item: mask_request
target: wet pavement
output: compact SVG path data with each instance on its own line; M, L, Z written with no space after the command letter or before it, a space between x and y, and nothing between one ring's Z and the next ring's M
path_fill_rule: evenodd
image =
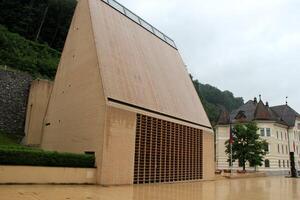
M202 182L171 184L144 185L126 186L117 186L107 187L82 185L0 185L0 200L79 200L202 200L200 199L207 200L300 200L300 179L295 179L280 177L265 177L261 178L256 178L212 181Z

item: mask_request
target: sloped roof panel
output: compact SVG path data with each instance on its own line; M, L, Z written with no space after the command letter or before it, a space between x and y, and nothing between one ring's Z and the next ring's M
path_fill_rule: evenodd
M173 116L206 126L211 127L210 123L199 98L196 92L180 55L178 51L133 21L100 0L89 0L94 34L102 80L106 97Z

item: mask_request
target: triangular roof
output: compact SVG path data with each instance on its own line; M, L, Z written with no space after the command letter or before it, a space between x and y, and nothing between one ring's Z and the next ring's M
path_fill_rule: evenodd
M172 116L206 126L211 127L210 123L190 78L182 59L177 49L172 47L150 32L101 0L88 0L94 38L99 64L101 78L106 98L148 109L157 112Z
M259 120L271 120L272 118L271 114L267 106L265 106L263 102L260 100L257 105L255 111L254 115L254 119Z
M219 116L217 124L221 125L225 125L230 123L230 116L228 111L224 108L224 110L223 108Z

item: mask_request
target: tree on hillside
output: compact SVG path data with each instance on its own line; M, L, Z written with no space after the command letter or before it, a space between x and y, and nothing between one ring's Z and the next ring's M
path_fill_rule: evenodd
M243 167L243 171L245 168L246 162L250 162L250 166L261 166L263 162L263 159L266 154L268 150L268 145L266 141L261 139L258 133L257 134L258 129L257 125L253 122L245 124L238 124L233 127L232 132L232 139L230 144L230 139L225 142L226 150L225 152L228 156L228 162L230 162L231 154L231 144L232 146L232 162L239 160L239 165Z
M234 97L234 96L231 92L227 91L222 91L217 88L212 86L208 84L202 84L196 79L192 79L194 78L190 75L191 79L198 94L199 98L200 98L205 110L208 115L209 119L213 126L217 121L219 116L222 109L223 108L224 108L230 112L231 111L238 108L239 107L244 103L243 98L238 97Z
M29 40L33 40L37 39L42 44L47 44L51 47L57 50L61 51L63 47L77 2L76 0L0 0L0 24L5 26L11 32L17 33Z

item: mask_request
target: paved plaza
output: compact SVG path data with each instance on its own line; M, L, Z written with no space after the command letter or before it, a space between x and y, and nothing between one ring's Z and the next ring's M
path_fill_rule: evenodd
M88 199L91 200L202 200L274 200L300 200L300 179L295 179L280 177L263 177L261 178L250 178L246 179L222 180L202 182L171 184L144 185L124 186L114 186L108 187L85 185L0 185L0 199L3 200L84 200Z

